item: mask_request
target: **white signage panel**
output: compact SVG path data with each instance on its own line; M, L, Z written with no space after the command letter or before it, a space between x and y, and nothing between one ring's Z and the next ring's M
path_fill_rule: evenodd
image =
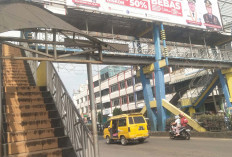
M110 14L121 15L140 18L141 19L149 20L166 22L174 24L178 24L186 26L193 27L215 31L222 31L222 24L217 0L67 0L66 4L69 7L74 7L88 9Z

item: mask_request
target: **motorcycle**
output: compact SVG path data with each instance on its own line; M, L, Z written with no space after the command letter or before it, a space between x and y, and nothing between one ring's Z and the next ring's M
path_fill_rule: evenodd
M169 133L170 139L181 139L190 140L190 135L191 137L190 133L190 129L186 129L185 127L181 127L180 130L180 135L178 136L176 136L176 132L175 131L174 126L171 125Z

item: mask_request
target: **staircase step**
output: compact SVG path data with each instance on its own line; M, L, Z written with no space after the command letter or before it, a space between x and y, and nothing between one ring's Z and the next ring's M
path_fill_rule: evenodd
M9 132L5 133L5 137L7 137L7 142L9 143L22 141L26 141L38 139L42 139L52 137L61 137L65 136L64 132L64 128L62 127L58 128L49 128L33 130L29 130L18 132Z
M12 78L9 77L7 78L2 79L6 82L11 81L9 82L18 81L25 81L23 82L28 81L28 78L27 77L23 78L20 77Z
M48 103L53 103L53 99L50 97L43 97L39 98L22 98L14 99L16 98L6 99L4 102L3 100L3 105L27 105L41 104Z
M42 120L33 120L35 121L30 120L21 122L14 122L4 123L4 130L6 130L6 132L17 131L33 130L37 129L41 129L55 127L62 127L62 123L60 118L54 118L56 119Z
M44 111L46 112L40 112L24 113L9 113L5 114L6 123L7 122L24 122L24 121L29 119L32 120L45 120L49 118L48 116L48 112Z
M24 87L5 87L5 92L37 92L41 91L41 88L43 91L44 87L32 86L26 86Z
M14 86L23 87L31 85L29 83L25 84L20 83L22 84L12 83L10 84L6 84L3 86L8 87L16 87Z
M11 74L18 75L18 74L21 75L27 75L27 71L23 70L25 71L11 70L13 71L9 70L3 70L3 75L7 75L5 76L9 75L13 75Z
M4 66L3 68L4 70L2 71L29 71L29 69L27 69L23 66L25 65L20 65L22 66L14 66L16 67L8 66Z
M45 102L45 98L21 98L17 99L13 98L9 99L6 99L6 105L27 105L40 104L44 104ZM50 99L48 98L46 98L46 99Z
M18 79L16 80L4 80L3 83L6 84L15 84L13 83L20 84L27 84L30 82L28 80L24 80Z
M38 111L36 112L47 111L56 110L55 104L51 103L49 104L41 104L25 105L7 105L3 106L4 112L5 113L24 113Z
M4 69L3 71L3 75L4 73L7 77L8 74L13 74L11 73L18 74L23 74L27 75L27 73L31 72L29 71L24 70L26 69L22 70L15 69L11 70L8 70Z
M23 141L11 143L8 143L8 153L9 155L23 153L29 153L29 152L45 150L54 148L58 148L58 142L59 138L55 137L51 138L41 139L27 141ZM59 137L62 138L64 137Z
M35 112L19 113L8 113L4 114L6 121L7 122L22 122L29 119L30 120L45 120L49 118L55 119L53 118L59 118L59 115L57 111L45 111L47 110L40 112Z
M7 99L16 98L14 99L27 98L41 98L43 96L42 93L43 92L19 92L15 93L16 92L12 93L7 93L5 94L5 98Z
M8 73L8 75L4 75L3 79L4 77L4 80L13 79L18 79L16 80L23 78L27 78L28 80L33 79L32 75L31 77L28 77L28 74L18 73Z
M9 157L64 157L62 156L71 157L76 157L76 154L75 156L74 151L72 147L67 147L63 148L59 148L46 150L41 151L37 151L30 153L25 153L14 155L9 155Z
M5 109L4 113L24 113L36 111L39 112L48 110L46 109L46 105L44 104L37 104L35 105L22 105L18 106L14 105L8 106L10 105L5 105Z

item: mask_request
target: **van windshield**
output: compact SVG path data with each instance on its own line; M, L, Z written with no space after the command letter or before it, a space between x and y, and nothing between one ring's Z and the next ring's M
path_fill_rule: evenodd
M145 123L145 121L143 117L141 116L137 116L139 117L133 117L134 119L134 123L137 124L141 123Z

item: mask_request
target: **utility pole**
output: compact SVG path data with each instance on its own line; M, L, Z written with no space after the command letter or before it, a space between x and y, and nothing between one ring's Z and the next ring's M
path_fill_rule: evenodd
M101 89L101 77L99 68L99 64L98 66L98 72L99 80L98 78L99 86L99 93L100 99L101 113L101 118L100 129L101 129L103 128L101 127L103 124L103 106L102 102ZM101 131L102 131L103 130L101 130Z
M97 118L96 109L94 101L94 90L93 86L92 69L92 65L91 63L87 63L88 82L89 92L90 99L91 113L92 123L93 137L94 153L94 157L99 157L98 138L97 127ZM90 59L90 57L87 58Z

